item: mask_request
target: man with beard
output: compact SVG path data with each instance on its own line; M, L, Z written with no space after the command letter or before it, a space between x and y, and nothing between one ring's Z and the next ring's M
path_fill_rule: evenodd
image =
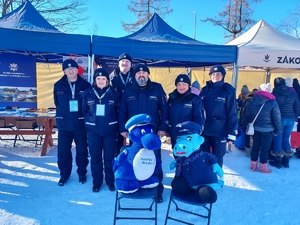
M121 100L119 112L119 131L124 138L128 137L127 136L128 132L125 128L125 124L131 117L135 115L144 113L150 115L152 118L152 123L156 126L154 132L161 137L165 136L166 132L168 128L168 105L165 92L164 91L161 84L153 82L149 79L150 71L148 67L144 64L140 64L136 66L134 71L135 77L130 84L126 86ZM163 178L163 174L162 170L158 170L158 176L160 180L160 183L158 187L158 195L157 202L162 202L163 200L162 194L163 190L163 186L161 182ZM155 152L161 161L161 150Z

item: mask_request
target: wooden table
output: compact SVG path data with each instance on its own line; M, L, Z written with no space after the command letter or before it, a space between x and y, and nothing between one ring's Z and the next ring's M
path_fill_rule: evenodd
M48 146L53 146L53 141L52 134L55 134L55 131L53 131L53 126L55 118L54 115L48 115L45 113L41 113L36 117L13 116L1 115L1 112L0 114L0 119L11 118L13 118L17 120L28 119L33 119L42 120L43 122L44 130L28 130L19 129L17 128L13 130L11 129L1 129L0 127L0 135L45 135L42 146L41 155L42 156L46 155Z

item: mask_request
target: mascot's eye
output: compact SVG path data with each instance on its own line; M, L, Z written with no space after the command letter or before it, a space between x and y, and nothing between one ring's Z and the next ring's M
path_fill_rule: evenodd
M146 131L144 129L141 129L141 134L144 134L142 135L146 134Z
M191 141L192 139L191 135L190 137L189 135L187 138L188 141Z

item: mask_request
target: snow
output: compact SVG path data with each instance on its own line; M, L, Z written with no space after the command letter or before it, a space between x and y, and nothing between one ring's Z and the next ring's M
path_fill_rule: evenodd
M81 224L94 224L109 225L113 224L115 192L110 192L104 182L99 193L92 193L92 178L89 170L87 176L87 183L79 184L75 165L72 174L68 182L62 187L58 187L59 173L56 162L56 139L55 145L49 148L46 156L40 157L41 147L34 147L33 143L18 141L16 147L12 147L12 141L0 141L0 224L8 225L12 224L31 225L70 224L74 225ZM249 171L250 159L244 156L244 152L232 147L232 151L226 154L224 158L225 185L223 189L218 190L218 201L213 205L211 221L211 225L256 225L260 224L295 225L300 224L299 212L300 208L300 160L294 156L291 160L289 169L284 168L280 169L270 167L274 172L270 174L265 174ZM164 143L162 147L165 189L164 194L164 202L158 205L158 225L164 224L170 190L170 183L175 171L169 171L168 166L173 159L169 144ZM178 212L181 218L195 224L207 224L204 219L197 219L193 216ZM151 221L118 221L117 224L135 225L155 224ZM191 210L197 210L197 206L186 206ZM137 213L126 211L124 215L132 215ZM170 220L169 225L178 223ZM138 204L143 204L148 200L144 200ZM146 217L151 212L145 212ZM129 205L134 200L129 200ZM177 212L172 208L174 213Z

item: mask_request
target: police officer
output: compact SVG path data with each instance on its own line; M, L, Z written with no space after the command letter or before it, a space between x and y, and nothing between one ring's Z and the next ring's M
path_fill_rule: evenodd
M123 137L127 137L128 132L125 128L125 124L129 118L135 115L144 113L150 115L152 118L152 122L156 128L155 132L161 137L165 136L166 132L168 128L168 106L166 96L161 84L153 82L149 79L150 71L148 67L144 64L140 64L136 66L134 71L135 77L132 81L133 82L126 87L121 100L119 111L119 131ZM162 194L163 190L163 186L160 182L158 190L158 202L163 202ZM162 169L158 173L159 180L162 181L163 177ZM157 151L158 157L161 161L161 150Z
M77 172L79 176L79 182L83 184L86 182L86 177L88 161L87 138L87 134L85 130L82 109L82 99L81 94L87 90L91 85L78 75L78 66L77 62L71 59L66 59L62 65L62 69L64 72L64 76L54 84L54 102L56 106L56 120L58 131L58 140L57 155L58 159L57 161L60 172L60 179L58 183L59 186L63 186L68 180L72 170L72 154L71 149L73 140L75 141L76 147L76 158Z
M118 68L115 69L113 73L113 75L110 80L111 84L111 86L120 94L120 98L124 91L127 84L131 83L132 79L133 77L134 79L134 70L132 67L132 58L129 54L125 53L122 53L118 58Z
M218 158L218 163L222 168L223 162L223 157L226 152L226 147L227 141L230 145L235 141L237 133L238 124L238 120L236 98L236 92L234 88L228 83L224 82L224 78L226 74L225 68L221 65L216 65L210 68L209 74L211 79L207 84L201 91L200 96L204 105L206 112L206 120L204 130L202 134L205 140L201 147L203 151L208 152L212 149L212 153Z
M172 148L173 148L176 142L176 136L174 128L179 123L187 121L191 121L196 123L203 129L205 122L205 110L200 97L192 93L191 88L191 82L189 77L185 74L179 74L175 80L175 84L176 88L173 92L169 94L168 105L169 103L169 133L171 138ZM201 135L202 129L200 133Z
M92 191L98 193L103 182L103 165L102 161L104 161L105 177L105 181L108 186L110 191L115 191L114 182L114 174L112 168L112 161L115 155L117 147L118 123L117 124L118 116L119 98L118 94L109 84L109 75L105 69L101 68L95 70L93 78L93 86L88 89L83 95L83 104L82 108L84 116L85 124L88 134L89 151L91 156L91 169L93 180L93 186ZM103 156L102 153L102 148L103 150Z
M131 83L134 78L134 70L132 67L132 58L129 54L125 53L122 53L118 58L118 66L119 67L114 70L113 75L110 80L111 84L111 85L119 94L120 100L121 98L126 86L130 83ZM119 134L118 137L118 142L117 153L118 155L119 151L123 145L124 141L124 137L123 136Z

